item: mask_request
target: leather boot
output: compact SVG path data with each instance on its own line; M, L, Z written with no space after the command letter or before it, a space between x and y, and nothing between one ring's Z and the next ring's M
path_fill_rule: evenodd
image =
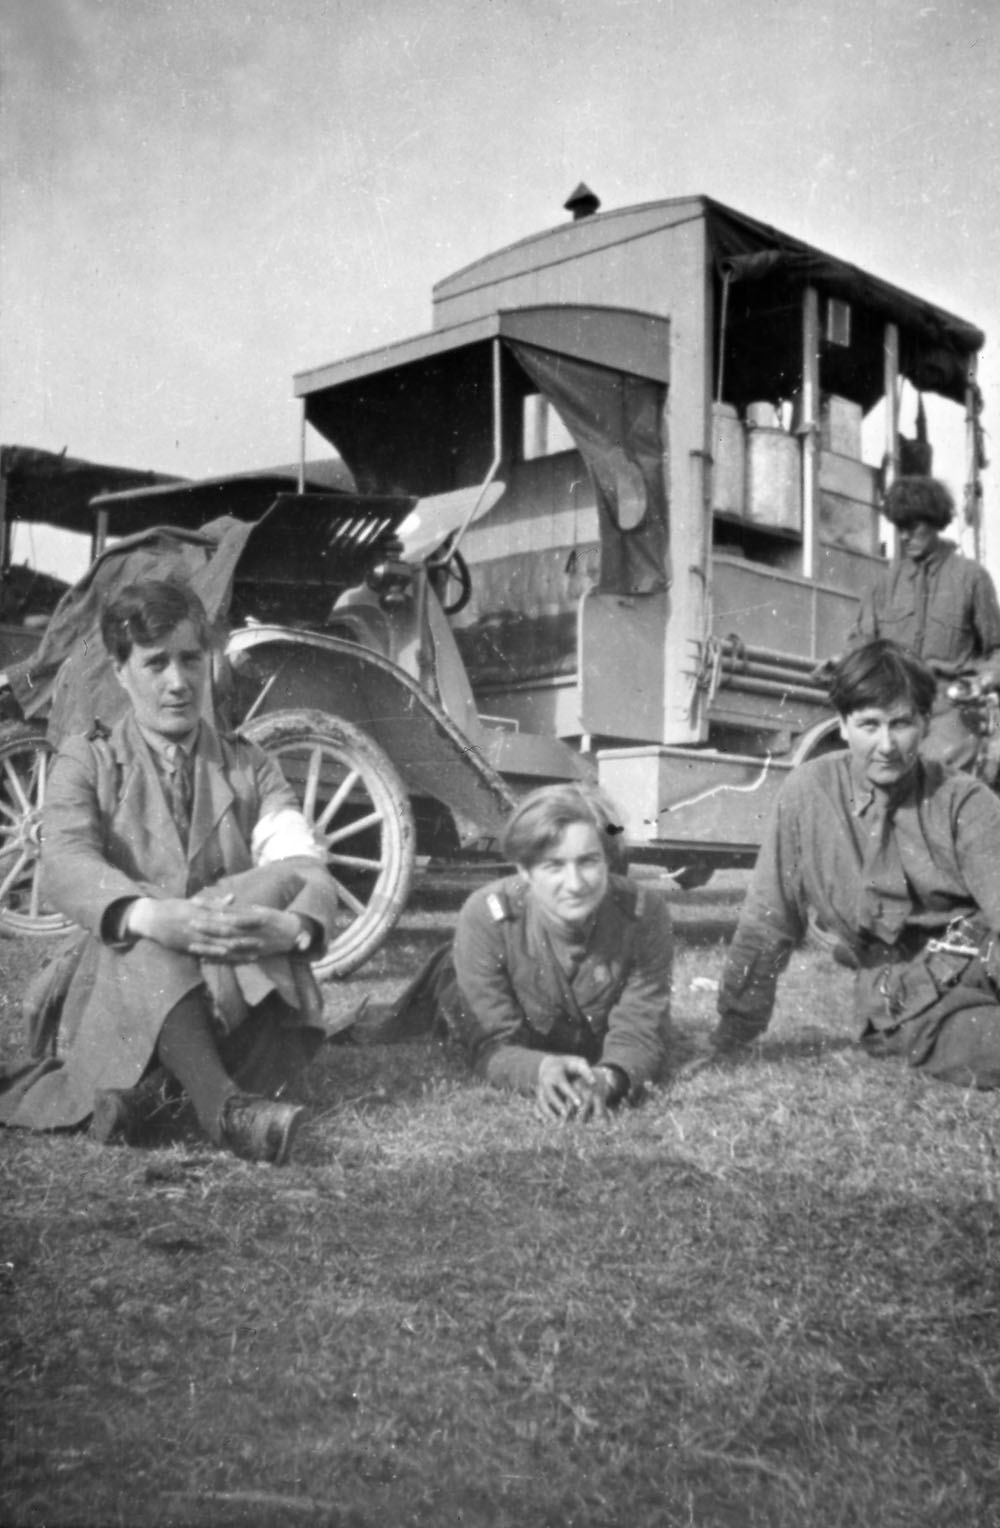
M177 1110L179 1090L163 1068L158 1067L132 1089L96 1089L90 1130L91 1138L102 1144L124 1144L132 1146L150 1142L157 1132L173 1123Z
M276 1166L283 1165L289 1158L294 1138L305 1112L302 1106L239 1093L234 1093L225 1101L220 1118L220 1141L237 1156L247 1160L271 1163Z

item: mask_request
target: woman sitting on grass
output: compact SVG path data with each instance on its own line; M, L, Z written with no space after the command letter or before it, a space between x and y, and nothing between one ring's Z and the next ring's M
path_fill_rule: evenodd
M453 943L436 955L392 1011L398 1029L413 1033L414 1012L441 1024L462 1044L476 1070L491 1084L534 1096L544 1116L555 1120L600 1118L660 1073L669 1035L672 932L666 901L610 869L617 862L615 810L602 794L571 784L538 788L523 799L508 822L501 847L517 872L474 891L460 912Z
M0 1123L38 1130L78 1127L88 1120L97 1141L139 1144L162 1109L165 1092L185 1092L207 1136L241 1157L279 1164L286 1159L303 1110L279 1095L323 1039L322 1005L308 958L322 951L334 922L338 898L322 853L277 766L254 743L218 732L202 714L212 640L208 620L197 594L184 585L150 579L124 588L103 608L102 637L126 704L123 718L110 730L98 720L87 735L67 739L53 768L44 810L41 858L45 890L52 904L86 931L62 1004L65 1056L48 1056L16 1079L0 1101Z

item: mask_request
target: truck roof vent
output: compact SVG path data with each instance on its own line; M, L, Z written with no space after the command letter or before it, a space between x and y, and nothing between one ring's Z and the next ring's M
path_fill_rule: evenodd
M597 212L601 205L600 200L585 183L581 181L564 204L564 208L571 213L574 221L590 216Z

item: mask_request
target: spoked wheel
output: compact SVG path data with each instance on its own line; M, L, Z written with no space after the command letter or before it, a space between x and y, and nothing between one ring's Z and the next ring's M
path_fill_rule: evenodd
M275 758L296 795L317 840L326 850L328 867L336 883L341 906L337 929L324 956L313 964L319 979L344 975L360 966L382 943L405 908L415 860L415 826L408 796L396 769L381 748L360 728L316 710L275 712L253 719L243 731Z
M48 772L55 751L41 728L28 723L0 724L0 926L11 933L30 936L49 936L61 934L71 926L68 920L44 902L40 888L40 829Z

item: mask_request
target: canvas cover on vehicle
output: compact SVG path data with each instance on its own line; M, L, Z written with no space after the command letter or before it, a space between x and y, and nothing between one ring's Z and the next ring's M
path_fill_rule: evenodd
M104 600L116 590L140 579L177 577L187 580L199 595L214 626L224 623L228 614L236 565L255 526L225 516L195 533L164 526L129 537L107 550L60 602L37 649L26 660L8 670L7 679L24 716L46 718L48 735L56 748L65 736L88 731L97 717L107 726L117 720L126 703L100 635L100 612Z
M250 617L261 621L322 626L339 590L356 583L414 505L411 497L362 497L352 494L279 494L255 521L224 514L195 529L177 525L156 526L120 540L103 553L57 606L41 642L29 658L10 668L6 676L24 716L47 716L49 736L56 744L69 733L88 729L96 715L108 725L122 710L122 697L100 636L100 611L104 600L118 589L139 579L181 577L198 593L215 627ZM169 507L169 493L161 501Z
M654 380L603 367L520 342L506 340L521 366L562 418L584 460L594 484L600 525L599 591L632 594L650 593L667 588L669 581L667 507L664 485L664 445L661 431L666 388Z
M974 373L969 369L986 338L977 327L897 288L854 265L832 257L779 231L709 202L708 221L711 246L719 274L737 282L759 282L783 278L799 288L808 283L827 294L838 296L897 324L900 332L900 370L918 391L932 391L962 404Z
M526 395L538 390L565 424L593 482L599 515L599 580L604 591L630 594L663 590L669 581L667 561L668 521L665 487L663 418L670 366L670 324L665 316L628 308L562 303L501 308L481 318L395 344L297 378L297 393L306 400L306 420L335 447L366 493L406 490L419 498L480 484L497 468L496 453L503 453L499 473L507 482L523 466L519 410ZM501 523L510 503L496 506Z

